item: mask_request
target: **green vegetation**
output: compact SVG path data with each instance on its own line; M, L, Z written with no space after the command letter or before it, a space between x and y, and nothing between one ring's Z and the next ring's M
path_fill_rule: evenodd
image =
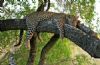
M50 51L47 55L46 64L49 65L47 64L54 65L95 65L95 62L94 64L92 60L91 62L91 58L87 58L87 56L83 55L78 55L73 58L70 56L75 53L71 51L75 48L70 47L74 45L74 44L67 39L64 39L63 42L60 38L59 40L55 45ZM32 1L34 5L32 6L34 7L30 7L30 5L28 1L26 0L21 0L20 2L16 0L5 0L6 2L6 4L4 4L5 9L2 9L1 7L0 14L1 12L0 17L1 15L0 19L17 18L21 18L27 14L28 13L32 11L35 11L36 7L35 4L36 6L36 0ZM94 6L95 0L89 0L91 1L85 0L80 0L76 1L72 1L74 2L66 1L67 2L65 8L66 6L66 12L70 11L69 12L69 14L74 14L76 15L78 10L78 12L83 19L84 19L90 23L89 21L91 21L94 15ZM9 49L12 44L13 46L13 42L18 42L15 40L18 40L19 32L20 31L7 31L3 32L0 32L0 56L1 56L3 52L1 51L5 49L5 50L10 51L7 49ZM28 55L29 50L26 48L25 47L25 41L26 35L24 35L24 39L21 47L14 55L17 65L25 65L27 61ZM52 35L51 33L41 33L42 39L44 41L40 41L38 40L37 48L37 52L35 61L35 65L37 65L39 60L40 54L40 52L44 45L45 45ZM5 60L3 57L4 60L0 65L8 65L8 55ZM20 10L14 9L18 7L15 5L21 6L20 9ZM56 9L57 10L58 10L54 5L54 3L52 3L53 6L52 7ZM11 6L12 4L12 10L11 7L6 6L10 4ZM56 1L59 2L59 0Z
M63 42L60 38L59 40L49 52L47 55L46 64L49 65L49 64L52 65L69 65L73 64L74 65L74 64L79 65L85 65L83 64L88 65L94 65L90 60L92 59L88 58L86 57L88 56L82 55L77 55L76 57L72 58L71 55L75 53L70 51L74 49L72 47L70 47L74 44L67 39L64 39ZM24 41L20 49L16 52L15 51L14 57L16 61L17 65L25 65L27 61L28 55L29 50L26 48L25 47L25 43ZM37 45L37 50L35 62L35 65L37 65L39 60L41 50L46 43L46 42L51 38L49 37L53 35L51 34L50 32L48 36L48 33L42 33L43 42L39 42ZM9 59L5 59L1 64L2 65L7 65L9 63L8 60ZM44 36L45 34L45 38Z

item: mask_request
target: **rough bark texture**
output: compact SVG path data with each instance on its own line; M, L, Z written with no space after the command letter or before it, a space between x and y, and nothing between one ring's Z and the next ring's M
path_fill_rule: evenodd
M100 47L100 40L93 37L87 34L89 32L83 32L83 31L73 27L69 25L65 24L65 28L64 26L65 30L65 37L69 39L75 43L76 44L83 49L93 57L98 58L100 58L100 49L99 51ZM0 30L15 30L22 29L26 30L28 28L24 27L26 26L26 23L22 21L25 21L21 19L17 19L17 21L15 20L9 20L11 21L7 20L1 21L0 19ZM49 32L59 34L59 29L58 31L57 27L53 21L51 22L52 21L45 22L47 21L44 21L40 22L40 23L38 27L37 26L37 31L42 32ZM80 25L80 29L81 29L85 30L83 25ZM6 24L3 24L7 22L7 21L8 21L11 23ZM89 28L87 27L85 26L85 28ZM12 23L10 22L14 22L15 23ZM19 23L20 21L20 25Z
M23 29L26 30L27 28L26 24L25 19L8 19L4 20L0 20L0 31L15 30Z
M85 31L84 26L84 25L81 25L80 23L80 29L82 29L86 32L83 32L83 31L73 27L69 25L65 24L65 37L69 39L75 43L76 44L83 49L93 57L98 58L100 57L100 49L99 51L100 45L100 40L89 35L88 36L88 32ZM41 22L38 28L36 29L42 32L45 32L43 31L48 32L52 32L58 34L59 34L59 31L56 26L52 21L52 23L46 22ZM85 29L86 28L89 28L87 27L85 25ZM92 31L91 29L90 31Z
M4 0L0 0L0 7L2 7L4 2Z
M26 65L34 65L34 62L36 54L36 37L32 37L32 39L30 41L30 50L28 60Z
M51 37L51 38L48 42L42 49L40 57L40 60L38 65L44 65L45 63L46 55L49 51L55 44L59 38L59 36L60 35L56 34L55 35Z

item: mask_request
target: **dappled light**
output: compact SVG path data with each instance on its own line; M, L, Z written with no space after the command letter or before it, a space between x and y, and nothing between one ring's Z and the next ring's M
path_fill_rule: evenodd
M100 59L99 61L100 55L100 30L100 18L98 13L97 15L98 6L95 4L99 3L100 5L100 2L96 0L0 0L0 65L99 65ZM29 48L26 48L27 45L29 45ZM96 10L95 8L96 6Z

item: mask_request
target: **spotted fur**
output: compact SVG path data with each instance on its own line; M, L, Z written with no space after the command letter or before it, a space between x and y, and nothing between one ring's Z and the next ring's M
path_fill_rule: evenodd
M48 20L55 21L57 26L59 30L59 34L62 39L64 36L64 24L69 24L76 27L78 22L78 18L77 20L78 17L73 15L67 15L63 13L59 13L49 12L35 12L33 13L32 13L28 15L25 17L27 26L28 27L26 40L28 41L26 42L31 41L29 40L33 37L31 36L34 36L36 32L36 28L40 21ZM28 45L28 43L25 44Z
M39 12L34 12L29 14L24 17L26 20L27 28L28 28L27 32L26 36L27 34L26 39L26 47L28 47L28 42L29 44L30 40L32 37L33 36L37 34L36 27L38 26L39 22L41 22L46 20L49 21L47 20L51 21L54 21L56 23L57 27L59 30L59 32L60 38L64 38L64 24L68 24L73 26L76 27L78 26L76 25L78 25L80 21L79 21L77 16L67 14L61 13L48 12L44 11L46 12L41 11ZM23 33L23 31L21 31L20 38L20 42L14 46L19 46L21 42Z

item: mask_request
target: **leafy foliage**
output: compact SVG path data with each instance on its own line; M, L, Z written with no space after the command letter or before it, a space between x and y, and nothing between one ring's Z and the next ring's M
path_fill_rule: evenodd
M5 0L4 7L2 8L0 8L0 19L18 18L24 18L22 17L29 13L36 10L37 6L37 0ZM67 13L76 15L79 14L80 16L88 21L91 21L92 17L93 19L94 13L94 6L95 0L65 0L66 4L64 6L66 10L64 11ZM64 39L63 44L61 40L58 41L56 45L55 43L55 45L50 51L47 56L47 58L46 63L51 64L58 62L59 60L65 58L69 59L71 58L70 54L71 56L71 46L70 48L71 44L70 44L71 42L67 39L68 40ZM7 31L3 32L0 32L0 47L4 48L3 49L13 44L12 41L17 41L15 40L19 38L18 37L19 31ZM25 42L25 35L24 38L22 46L19 51L15 53L15 58L18 65L25 65L27 61L28 55L29 50L25 48L24 44ZM42 33L43 42L39 42L37 46L38 47L37 50L36 62L35 64L37 65L40 53L40 52L42 48L50 38L52 35L50 32L48 36L48 33ZM82 61L83 63L83 57L82 59L79 57L77 57L77 61L80 63L77 65L82 65L84 65L85 61L84 62L84 63L83 64L81 63ZM60 11L59 8L60 7L58 4L57 8L54 3L50 3L53 5L51 7L59 11ZM8 63L8 61L6 60L0 65L7 65ZM69 64L72 62L69 62L65 61L68 62L63 64L63 65ZM57 3L61 2L61 0L57 0ZM39 0L40 3L43 1ZM84 60L88 60L86 59L84 59ZM62 64L58 64L61 65L62 65Z
M66 10L65 10L67 13L77 15L78 14L84 19L86 19L86 21L90 22L94 15L94 6L95 0L63 0L66 2L64 6ZM62 4L60 0L57 0L58 3L60 3L60 5L57 6L61 6L61 3Z

